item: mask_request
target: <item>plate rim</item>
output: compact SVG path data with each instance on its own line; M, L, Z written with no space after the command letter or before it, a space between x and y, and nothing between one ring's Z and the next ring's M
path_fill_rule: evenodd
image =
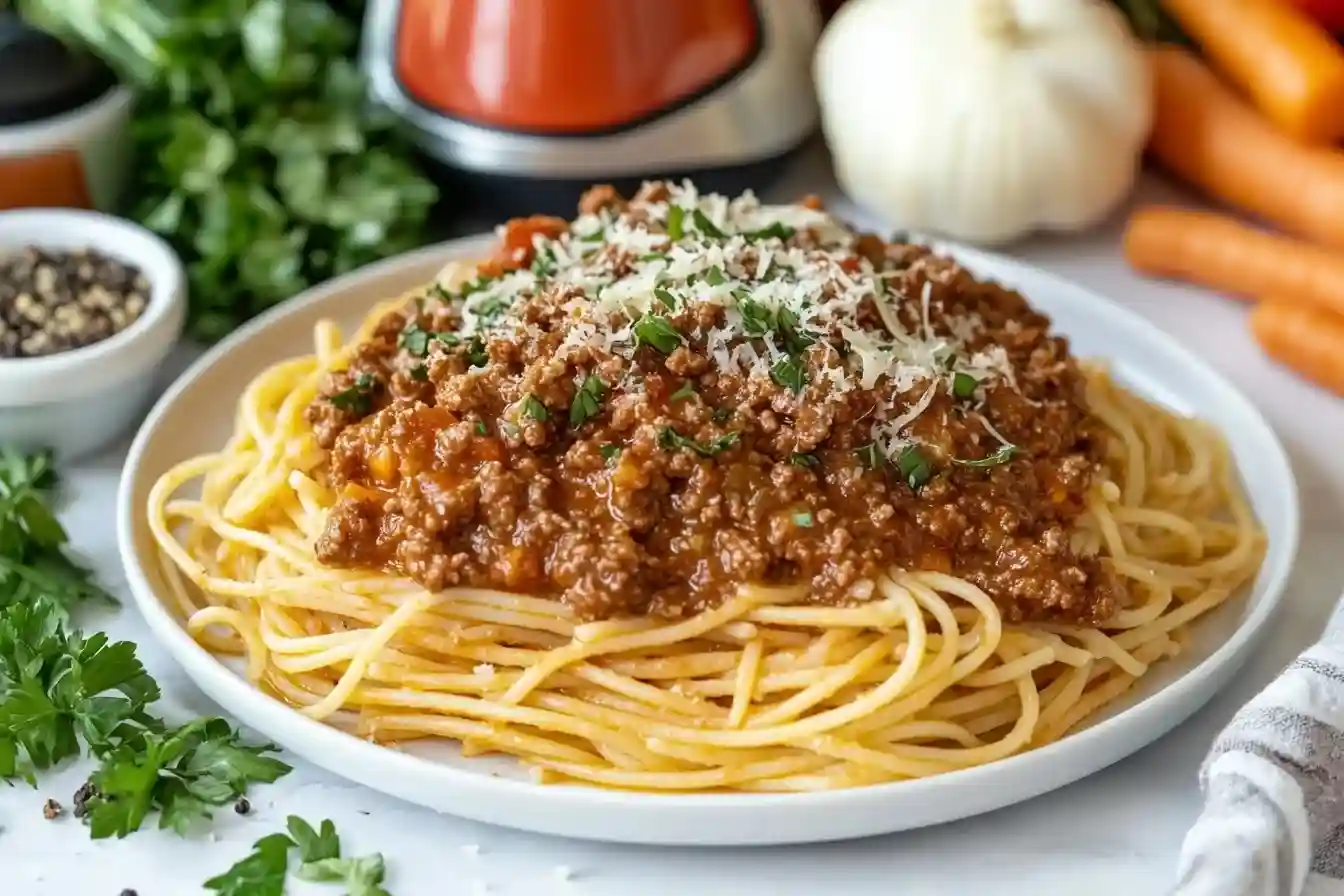
M1014 258L948 243L934 245L974 269L988 267L1088 297L1100 324L1122 326L1161 352L1197 369L1273 451L1264 459L1283 478L1284 528L1267 551L1262 569L1269 569L1262 596L1223 643L1172 682L1115 714L1049 745L983 765L925 778L828 791L796 793L651 793L536 783L464 769L375 744L305 716L247 682L190 637L146 575L136 546L135 517L144 514L134 499L141 460L162 419L194 381L229 354L278 321L304 313L332 297L436 258L445 261L471 257L489 245L490 233L449 240L376 262L316 285L258 316L201 355L164 390L138 429L123 466L116 501L118 551L135 604L152 633L197 687L229 714L308 761L347 780L460 817L569 838L657 845L736 845L820 842L921 827L979 814L1019 802L1090 776L1163 736L1207 702L1240 667L1282 603L1298 555L1301 524L1299 487L1288 454L1274 429L1246 395L1204 359L1148 319L1084 285ZM940 792L958 788L993 789L997 779L1015 775L1033 783L1008 787L1015 796L980 798L979 806L936 813L940 821L904 825L899 819L840 827L837 834L754 836L744 830L738 838L703 840L695 833L645 833L613 823L597 825L608 833L564 830L570 812L620 808L637 813L674 814L684 822L687 813L753 813L781 809L804 813L858 807L870 817L893 798L936 800ZM461 808L441 809L437 803L416 798L422 791L399 780L427 776L468 796ZM495 812L493 800L503 805L519 799L547 810L530 821L501 820L519 811ZM1050 765L1069 754L1086 770L1062 772ZM348 763L370 763L353 770Z

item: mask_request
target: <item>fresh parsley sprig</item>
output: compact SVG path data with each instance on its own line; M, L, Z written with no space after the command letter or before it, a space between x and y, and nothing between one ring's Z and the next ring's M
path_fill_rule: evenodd
M70 610L86 599L109 596L63 551L67 538L50 505L56 478L49 453L27 455L0 448L0 779L21 777L35 784L36 773L86 750L101 761L86 789L82 807L93 837L124 836L140 828L149 813L160 811L160 826L184 833L199 819L209 819L211 808L233 801L253 783L273 781L291 769L284 762L264 754L274 748L242 744L238 732L222 719L200 719L171 730L148 709L161 695L157 684L144 668L131 642L113 642L103 633L84 635L70 624Z
M263 754L275 748L242 744L239 733L222 718L201 718L168 731L144 730L138 737L128 738L106 754L91 780L95 792L85 805L92 838L124 837L140 828L151 810L160 810L159 826L185 836L197 822L210 820L212 808L235 802L254 783L271 783L291 770L285 762Z

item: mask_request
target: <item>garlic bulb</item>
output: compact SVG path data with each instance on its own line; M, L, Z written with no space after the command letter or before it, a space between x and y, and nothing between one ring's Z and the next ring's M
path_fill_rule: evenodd
M1076 230L1102 219L1132 188L1151 121L1152 99L1148 61L1118 11L1101 0L850 0L832 21L818 45L814 71L822 108L823 129L843 188L853 198L903 227L984 243L1004 242L1038 229Z

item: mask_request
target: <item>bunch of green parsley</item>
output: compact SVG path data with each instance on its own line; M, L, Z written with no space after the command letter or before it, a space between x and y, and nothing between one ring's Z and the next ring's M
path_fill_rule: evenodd
M340 0L18 0L19 10L33 25L86 48L106 62L138 94L131 127L135 157L128 189L128 214L164 236L185 259L190 279L189 331L199 340L216 341L247 319L312 284L422 243L425 221L438 191L421 173L408 143L396 134L392 121L369 107L356 61L362 2Z
M224 719L206 717L173 728L149 711L161 693L129 642L112 642L102 633L85 636L72 625L71 612L87 600L112 600L66 552L67 537L51 506L56 477L49 454L24 455L0 448L0 779L24 778L35 785L37 773L86 751L100 763L78 798L77 812L86 818L93 838L122 837L139 829L151 812L159 812L159 826L184 834L211 815L212 809L238 800L253 783L270 783L290 771L289 765L267 754L271 747L247 745Z

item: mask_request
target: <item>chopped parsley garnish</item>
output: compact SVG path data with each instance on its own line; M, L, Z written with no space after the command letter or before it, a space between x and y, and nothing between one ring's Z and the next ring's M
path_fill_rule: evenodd
M639 256L638 260L644 262L664 260L668 257L666 253L656 252L652 252Z
M673 241L679 241L684 235L684 227L685 209L679 206L671 206L668 211L666 229L668 237Z
M666 450L688 449L703 457L712 457L736 444L740 437L740 433L735 431L712 439L707 445L679 434L673 427L665 426L660 429L658 439L659 447Z
M671 354L681 343L681 336L666 318L660 315L646 315L634 324L633 330L636 338L636 346L643 344L650 345L664 354Z
M813 527L813 515L809 512L799 512L793 514L792 518L795 525L799 527L808 528Z
M409 378L415 381L423 382L428 380L428 369L426 364L419 364L409 370Z
M802 392L806 385L806 372L801 362L795 359L782 359L771 368L771 379L795 393Z
M454 333L429 331L422 328L417 324L411 323L398 336L398 346L416 357L426 357L431 341L437 341L448 347L459 345L461 340Z
M609 443L601 445L599 449L602 456L609 466L621 454L621 446Z
M886 462L886 457L875 442L871 442L855 450L856 456L862 465L870 469L879 469Z
M739 298L738 309L743 318L743 329L747 336L760 337L774 329L774 316L770 309L764 305L749 298Z
M715 238L723 238L727 235L717 227L701 210L697 208L692 213L693 219L699 232L708 237Z
M569 423L572 428L577 428L585 422L599 413L606 390L606 385L596 374L589 374L584 380L572 401L569 417Z
M531 272L539 278L552 276L558 268L555 254L553 249L548 247L536 252L530 268Z
M492 276L481 275L474 280L470 281L462 286L458 294L458 299L464 299L471 295L484 289L497 278Z
M677 303L675 298L670 291L662 287L658 287L653 290L653 294L665 308L671 311L675 311L677 307Z
M606 236L603 228L600 227L589 234L580 235L579 240L583 242L601 242L605 241Z
M441 302L447 303L451 301L452 297L448 290L441 284L436 282L428 288L428 294ZM418 307L423 308L422 300L418 300Z
M907 445L895 461L896 470L912 489L917 490L925 484L932 476L932 467L930 462L917 445Z
M952 390L955 397L959 399L969 399L973 396L979 384L978 380L969 374L959 372L954 374L952 385Z
M712 414L712 419L716 422L722 423L727 421L733 416L734 412L732 408L721 407L714 410Z
M359 415L365 415L371 410L373 394L378 385L378 381L370 373L360 373L356 378L354 384L346 389L331 396L329 400L331 404L341 410L346 411Z
M796 466L808 468L817 466L820 462L816 455L808 453L792 453L789 459L790 463Z
M510 307L510 301L503 296L492 296L487 298L472 308L481 326L492 328Z
M993 467L1007 463L1018 450L1017 446L1005 443L1000 446L994 453L984 458L975 460L967 460L954 458L952 462L957 465L966 467L983 468Z
M795 233L795 229L780 222L775 222L767 227L754 231L744 233L743 235L747 240L752 241L774 238L782 240L787 240Z
M736 295L738 302L738 309L743 318L743 329L747 336L760 337L772 332L780 337L787 351L794 355L801 354L814 340L801 332L797 316L792 310L785 308L775 311L744 294Z
M722 268L718 265L714 265L707 270L704 278L706 283L712 286L722 285L723 283L727 282L727 278Z
M479 337L473 337L468 347L467 359L470 366L475 367L483 367L487 365L489 361L489 357L484 341Z
M412 323L400 333L398 340L398 346L406 350L416 357L423 357L427 354L429 342L432 334L418 326L418 324Z
M521 413L526 416L541 422L546 422L549 418L549 413L545 405L532 394L528 394L522 401L521 409Z
M680 388L669 397L669 404L680 400L692 398L697 394L692 381L686 380Z
M476 433L481 436L488 436L488 429L486 425L483 421L476 421L474 428Z

